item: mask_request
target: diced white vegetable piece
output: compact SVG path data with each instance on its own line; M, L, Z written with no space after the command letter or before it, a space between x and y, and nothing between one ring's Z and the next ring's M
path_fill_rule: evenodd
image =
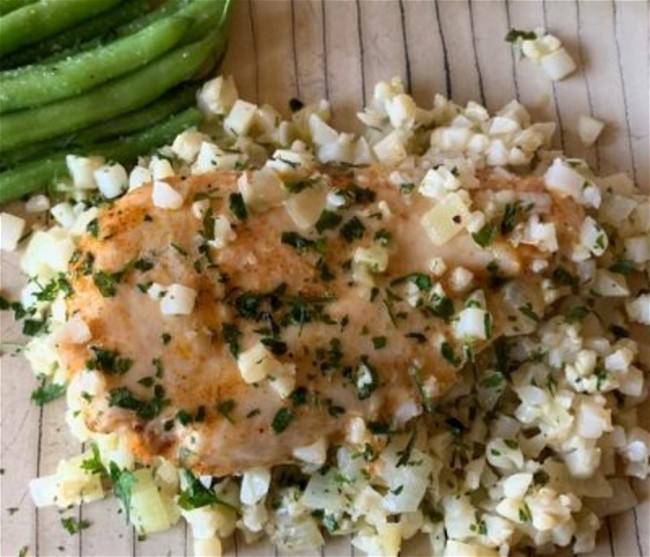
M54 274L67 272L68 263L75 249L75 245L67 232L61 228L55 227L46 232L42 231L37 231L31 236L24 255L21 260L21 267L27 275L51 279Z
M489 338L489 332L490 314L486 311L480 308L474 307L469 307L461 311L458 316L458 320L454 324L454 333L457 338L462 339L485 339Z
M326 205L329 191L325 184L320 182L304 189L298 193L289 197L285 203L285 207L289 215L296 226L302 230L308 230L316 224Z
M327 440L323 435L313 443L306 446L294 448L292 453L295 458L305 463L317 465L321 465L325 464L327 453Z
M557 251L559 247L557 239L555 225L553 222L545 223L541 222L538 215L534 214L526 221L520 241L523 243L533 245L546 252L553 252Z
M265 104L258 108L255 116L254 127L262 133L269 137L273 137L277 133L277 129L282 120L280 113L273 107L267 104Z
M600 192L596 186L573 168L565 161L557 157L544 175L544 181L546 188L557 193L562 196L569 196L581 203L598 208L601 201Z
M587 216L583 222L580 233L580 240L583 246L584 246L597 257L602 255L606 250L609 244L608 237L604 229L600 226L596 220L589 216Z
M497 138L496 140L492 140L486 154L487 156L486 160L488 165L493 166L504 166L508 164L509 160L509 151L503 140Z
M305 150L303 142L295 142L301 144L302 148L299 152L292 145L292 149L279 149L274 152L271 159L268 160L265 166L274 170L281 175L290 175L300 171L309 170L314 166L315 160L314 156Z
M154 282L149 287L147 290L147 294L149 298L155 301L162 299L166 292L165 287L158 283Z
M218 116L224 115L230 111L239 95L234 81L232 76L219 76L206 82L199 91L197 96L198 106L205 114Z
M419 186L418 191L424 196L437 199L443 198L448 192L457 190L461 185L460 181L455 174L443 165L437 168L428 170Z
M467 496L461 495L454 497L447 496L443 500L445 528L449 537L453 539L469 539L472 535L472 526L476 524L476 511L474 507Z
M153 205L161 209L174 210L180 209L183 205L184 200L182 195L175 189L164 181L155 180L152 191L152 197Z
M464 115L471 120L475 122L486 122L489 118L489 114L486 108L479 104L473 101L469 101L464 111Z
M368 248L357 247L353 256L353 264L362 265L366 267L373 273L382 273L387 269L389 257L388 256L388 250L383 246L375 244Z
M318 147L317 153L317 157L320 162L325 164L334 162L335 163L352 163L354 154L353 136L350 134L340 134L336 141L323 144Z
M191 210L194 217L201 221L203 220L207 212L210 207L210 200L206 198L198 200L192 203Z
M499 116L494 116L490 122L488 133L491 136L507 135L512 134L520 130L519 122L511 118Z
M346 497L341 490L337 489L337 477L340 472L335 468L331 468L325 474L317 473L312 475L300 500L303 505L309 509L323 509L327 511L336 512L340 509L346 507Z
M421 222L428 234L432 242L437 246L441 246L450 240L464 229L470 216L468 208L461 196L455 193L449 193L434 206L433 208L423 215Z
M222 249L228 245L228 244L236 239L237 235L233 229L230 221L226 215L219 215L214 218L213 231L213 239L208 242L209 245L217 249Z
M263 499L268 492L271 479L271 474L269 468L254 468L245 471L242 477L240 496L241 502L247 505L254 505Z
M597 269L596 276L592 289L599 295L609 297L620 297L629 296L630 293L625 276L617 273L614 273L606 269Z
M315 144L319 146L338 141L338 132L324 122L322 118L314 113L309 116L308 124L309 122L309 129L312 140Z
M546 52L542 45L540 44L539 39L526 39L521 42L521 47L523 55L528 58L537 63Z
M25 204L25 208L27 212L32 213L38 213L47 211L51 207L50 201L48 197L42 194L31 196Z
M270 385L278 395L280 398L285 399L292 393L295 388L296 381L295 376L295 364L286 364L278 368L276 374L269 377Z
M29 485L29 489L32 500L36 507L40 508L56 504L57 490L57 474L46 476L30 480Z
M401 130L394 130L380 141L373 146L374 153L380 163L387 165L397 165L403 161L408 155L405 145L403 136Z
M133 168L129 176L129 191L136 189L152 181L152 176L151 171L147 168L138 165Z
M161 301L160 306L162 315L189 315L193 311L197 295L197 290L180 284L174 283L167 288L166 292Z
M59 508L64 508L70 505L79 504L82 502L91 502L103 498L104 494L100 474L93 474L81 468L82 462L92 457L90 450L74 458L59 461L56 474L57 480L57 492L56 503Z
M630 319L635 322L647 325L650 325L650 294L641 294L636 298L625 303L626 311Z
M75 221L76 217L73 207L70 203L66 202L62 202L53 206L50 211L51 214L58 224L65 228L70 228Z
M260 341L248 349L239 354L238 363L240 373L244 381L249 384L258 382L270 376L279 377L285 374L284 365L274 357L274 356Z
M540 63L544 71L549 78L554 81L558 81L563 79L575 71L577 67L574 61L565 48L560 48L550 53L545 55L540 59Z
M57 339L60 342L72 344L83 344L89 341L92 337L91 332L87 324L81 315L78 313L72 316L56 333Z
M175 521L168 510L172 503L170 497L162 493L153 479L152 470L148 468L143 468L133 472L136 481L131 489L130 510L131 521L139 533L144 535L169 529Z
M94 179L102 195L108 199L112 199L120 195L127 190L128 184L128 177L125 169L121 164L115 163L100 166L94 172Z
M625 256L635 263L645 263L646 261L650 261L650 238L646 234L638 236L633 236L630 238L625 238L623 244L625 247Z
M7 251L14 251L16 248L25 228L26 222L25 220L9 213L2 212L0 215L0 249Z
M257 106L254 104L238 99L234 104L228 115L224 121L224 128L236 135L246 135L253 123L256 114Z
M149 169L151 173L154 180L163 180L167 178L175 176L175 172L171 164L167 159L153 156L149 164Z
M93 206L85 210L77 215L75 221L69 229L70 235L77 237L88 233L88 226L90 222L97 218L98 212L98 208Z
M610 194L605 197L599 209L598 215L600 221L617 226L630 217L632 213L638 205L637 201L627 196L615 194ZM603 187L602 182L600 187Z
M426 491L428 484L428 478L434 467L432 457L413 447L408 465L404 466L397 466L399 459L394 452L380 456L381 476L387 483L390 490L383 496L382 504L385 510L393 514L416 511Z
M519 499L523 498L532 482L533 478L533 474L529 473L520 473L508 476L507 475L503 481L503 489L505 497L510 498Z
M242 173L238 180L238 186L246 205L250 210L263 212L268 209L279 205L288 197L288 193L281 179L276 172L268 168L264 168L256 171Z
M578 123L578 134L583 144L590 146L596 142L602 131L605 125L602 121L587 115L580 115Z
M83 190L92 190L97 188L94 178L94 171L103 165L105 161L103 157L82 157L74 155L66 155L66 162L68 171L73 180L73 184L76 189Z
M409 129L413 127L415 120L416 109L417 107L415 102L411 96L404 94L399 94L386 100L385 106L392 128L398 128Z
M456 267L451 273L449 279L449 284L452 290L459 293L467 290L473 284L474 275L471 271L463 267Z
M199 147L198 155L192 167L192 172L195 174L207 173L218 168L219 164L219 158L226 154L215 144L208 141L203 141Z
M395 557L399 554L401 543L402 542L399 524L393 523L384 523L378 529L377 534L361 531L352 538L351 542L354 547L361 550L367 555L378 556Z
M368 143L365 138L361 137L356 141L353 147L352 159L352 163L356 165L370 165L373 161L373 156L372 151Z
M603 399L591 399L583 398L576 414L576 431L583 437L590 439L599 439L604 433L612 430L611 417L611 411L605 408Z
M177 135L172 144L171 148L175 155L188 163L190 163L194 161L205 139L205 135L198 131L193 129L189 130L186 130Z
M193 542L193 553L194 557L222 557L223 553L222 543L218 537L206 538L203 539L194 537Z

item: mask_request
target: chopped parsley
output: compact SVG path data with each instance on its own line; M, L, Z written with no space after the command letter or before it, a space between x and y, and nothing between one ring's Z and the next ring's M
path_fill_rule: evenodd
M384 336L377 336L372 338L372 342L375 349L381 349L385 347L387 343L387 338Z
M322 212L318 220L315 225L316 228L319 233L323 233L325 230L334 229L342 222L343 218L338 214L332 211L326 209L322 211Z
M65 530L71 535L73 535L84 529L88 528L92 524L88 521L84 520L77 521L74 517L68 517L66 518L61 518L61 523Z
M223 323L221 334L228 347L230 352L234 358L238 358L240 351L239 341L242 335L241 331L240 331L236 325L228 323Z
M180 473L184 480L183 483L187 485L186 489L182 491L178 499L178 503L181 508L185 510L190 510L216 504L224 506L234 511L238 511L236 507L220 498L213 489L205 487L191 472L185 469L181 469Z
M442 357L451 364L455 366L459 364L459 360L455 355L453 348L448 342L443 342L440 349Z
M533 310L531 302L526 304L526 305L518 307L519 312L520 312L527 317L536 323L539 323L541 320L540 316Z
M96 238L98 238L99 232L99 224L97 218L93 219L89 222L88 223L86 227L86 231L92 236Z
M228 199L229 207L230 210L235 217L240 220L244 220L248 217L248 213L242 194L238 193L231 193Z
M515 43L521 40L535 40L537 37L536 33L531 31L521 30L513 28L509 30L505 37L504 41L511 43Z
M621 259L612 264L609 268L611 272L623 275L627 275L631 273L634 269L634 262L630 260L626 259Z
M103 297L114 297L117 292L117 287L122 275L122 272L110 273L103 271L98 271L93 274L93 282Z
M324 250L324 240L321 239L317 240L310 240L293 231L286 231L281 233L281 241L282 243L290 246L299 251L311 249L321 252Z
M66 391L66 385L49 381L45 378L42 378L39 387L31 393L31 401L38 406L42 406L64 395Z
M365 231L365 227L359 218L355 216L346 222L342 227L340 231L341 236L347 243L351 243L355 240L360 239L363 237Z
M289 408L284 407L277 411L277 412L273 418L271 425L272 429L276 434L280 434L287 429L294 417L293 413Z
M127 524L129 521L130 517L132 490L133 487L137 481L132 471L126 469L120 469L116 462L110 461L109 473L113 488L113 491L117 499L121 501L125 513Z
M144 258L138 258L134 263L135 270L136 269L145 272L150 270L154 268L154 263Z
M585 306L578 306L571 309L568 313L565 318L567 323L572 323L579 322L583 321L586 316L591 312L591 309Z
M95 346L91 346L90 348L94 355L85 363L88 369L98 370L109 375L122 375L128 372L133 363L132 359L120 357L118 350L110 350Z
M222 416L229 422L232 424L235 422L232 416L232 413L236 405L235 401L232 399L227 400L221 401L217 403L216 408L217 412Z
M74 293L70 283L61 273L57 278L52 279L46 286L41 289L41 291L35 294L35 298L39 301L54 301L57 295L61 292L67 297Z
M145 401L137 397L126 387L120 387L109 390L108 400L109 406L113 406L129 410L134 411L137 417L144 420L151 420L160 414L165 407L169 405L169 400L165 398L166 394L162 385L158 384L154 386L154 396L147 401Z
M93 444L91 445L92 456L82 461L80 468L89 472L92 474L106 474L107 472L101 460L100 454L97 445Z
M497 231L493 223L487 223L477 232L472 234L473 240L480 246L484 248L488 246L493 240Z
M501 234L506 235L513 231L516 225L516 222L518 210L518 204L507 204L505 207L504 215L503 215L500 227Z

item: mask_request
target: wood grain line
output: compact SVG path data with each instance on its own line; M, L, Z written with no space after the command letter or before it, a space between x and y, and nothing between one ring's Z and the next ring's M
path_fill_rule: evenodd
M300 76L298 68L298 63L296 41L296 32L295 9L295 0L291 0L291 36L292 44L293 62L295 77L295 97L302 100L300 85Z
M329 80L329 72L327 48L327 26L326 19L325 0L321 0L322 38L323 57L324 67L325 96L328 101L330 97Z
M474 55L474 65L477 72L478 78L479 92L482 106L486 106L486 99L483 81L478 55L476 40L476 35L474 21L473 0L467 0L467 1L471 31L473 55Z
M516 69L516 61L514 49L510 49L511 57L511 61L512 77L516 95L517 100L521 99L520 98L519 86L518 79ZM508 29L512 29L512 26L510 10L510 0L505 0L505 12L507 25Z
M257 42L255 20L253 11L254 1L252 0L248 0L249 12L249 18L252 40L254 56L255 78L255 103L259 102L260 96L260 84L259 59Z
M357 29L358 31L358 40L360 55L360 66L361 78L362 94L364 108L367 104L366 93L365 64L364 45L362 27L362 23L361 4L360 0L356 0Z
M627 95L626 82L623 70L622 64L620 40L619 39L617 22L618 14L617 4L615 0L612 0L613 20L613 33L614 35L617 59L617 67L622 90L623 103L626 123L626 131L628 147L630 153L632 168L632 172L635 183L637 183L637 173L635 151L632 142L632 136Z
M404 47L405 59L406 84L407 93L412 94L412 79L408 37L406 27L406 17L405 13L404 0L399 0L399 5L401 25L402 34Z
M560 140L561 150L565 151L564 125L562 119L561 111L559 110L558 97L556 83L552 80L551 85L553 96L553 101L555 116L558 123L559 136ZM547 0L542 0L543 20L545 31L548 32L547 9Z
M446 97L451 100L452 94L452 89L451 74L448 53L443 29L441 23L439 3L437 0L433 3L434 7L438 30L442 44L443 58L443 63L445 74L445 83Z
M582 33L580 0L575 0L576 10L577 44L578 62L580 67L585 67L585 58L582 43ZM583 71L582 73L586 88L586 92L590 116L594 116L592 93L588 76L589 72ZM600 158L600 149L599 144L597 141L593 147L594 148L596 163L596 170L599 172L601 163Z

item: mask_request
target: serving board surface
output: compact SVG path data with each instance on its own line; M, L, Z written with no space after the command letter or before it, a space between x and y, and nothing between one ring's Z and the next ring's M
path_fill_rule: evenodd
M419 104L429 106L437 91L462 104L474 99L494 111L515 97L528 107L536 119L557 121L561 127L555 143L571 155L584 158L601 173L628 171L647 192L649 179L649 35L649 3L644 1L572 0L533 1L455 0L236 0L231 26L231 42L222 72L234 74L241 96L251 102L268 103L288 113L288 100L295 97L307 102L328 98L332 102L334 125L341 130L358 131L355 114L371 96L374 83L400 75ZM67 431L63 418L64 403L61 399L40 409L28 401L37 382L20 356L5 355L0 359L1 397L0 556L15 556L26 546L26 555L57 556L192 556L191 533L181 524L171 531L141 540L124 522L112 498L61 513L53 508L35 510L26 487L31 478L53 473L60 458L77 455L83 448ZM530 29L543 26L561 38L580 69L563 82L552 84L527 60L518 61L503 38L509 28ZM611 518L603 528L592 557L638 557L650 555L648 484L636 486L644 500L635 510ZM580 114L591 114L608 123L595 148L584 148L577 135L577 121ZM15 254L2 253L1 283L3 295L16 293L22 281ZM270 545L246 546L240 538L225 541L227 556L283 556ZM343 557L356 554L346 537L332 540L325 548L301 556ZM71 516L92 522L91 527L72 537L61 527L61 516ZM0 314L2 342L21 341L19 331L7 312ZM405 543L404 557L423 557L429 554L427 542L416 540Z

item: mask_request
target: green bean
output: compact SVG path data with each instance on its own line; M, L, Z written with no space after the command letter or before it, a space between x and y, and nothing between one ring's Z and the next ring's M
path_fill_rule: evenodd
M124 0L114 8L91 19L85 21L50 38L11 54L0 66L0 69L14 68L35 63L47 63L56 61L78 53L83 48L91 44L95 46L102 44L115 37L115 30L118 26L137 18L149 11L149 5L147 0Z
M3 56L24 46L32 44L56 34L73 25L107 10L123 0L76 0L72 1L50 0L40 0L39 2L19 8L0 18L0 56Z
M117 162L124 163L135 160L139 156L147 153L169 142L179 133L185 129L199 124L202 118L201 113L195 108L190 108L146 130L119 140L98 144L76 153L82 155L96 154ZM27 194L46 187L58 178L67 175L65 158L69 151L61 151L27 163L12 170L0 173L0 203L4 203L21 197Z
M116 29L116 36L122 36L129 35L142 29L161 19L177 12L182 8L190 3L193 0L167 0L156 9L147 14Z
M177 112L191 106L195 103L196 85L182 85L169 92L159 99L143 108L128 113L104 123L73 133L36 143L29 144L4 154L0 162L0 171L17 165L27 160L44 155L54 150L63 149L87 148L91 144L140 131L165 119Z
M0 15L5 15L10 12L29 4L33 3L37 0L0 0Z
M129 37L118 40L107 45L54 64L30 66L7 72L0 73L0 113L52 102L77 95L113 78L145 65L169 50L181 39L191 24L186 18L171 17L162 20Z
M23 110L0 116L0 153L28 144L85 128L144 106L160 96L166 91L196 74L211 57L222 51L225 43L225 36L218 29L200 41L176 49L146 66L94 89L78 97L67 99L32 109Z

